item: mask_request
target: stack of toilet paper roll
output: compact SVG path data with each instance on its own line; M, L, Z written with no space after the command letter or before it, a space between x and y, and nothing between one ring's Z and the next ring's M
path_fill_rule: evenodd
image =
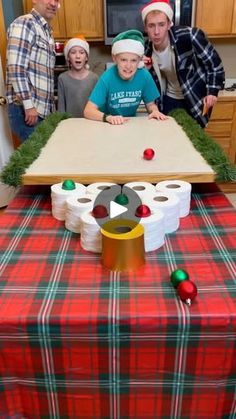
M80 218L81 222L80 228L81 240L81 247L86 250L97 253L101 253L102 249L102 241L101 230L96 220L93 216L91 210L83 213ZM91 197L95 201L96 197L103 191L109 191L113 185L118 187L117 193L121 192L121 187L115 183L111 182L95 182L88 185L86 189L86 193L87 197Z
M165 234L175 232L179 228L180 208L180 201L177 195L172 193L162 192L156 192L155 193L147 194L143 197L143 203L150 207L151 211L155 212L157 209L162 211L164 215L164 226Z
M179 198L180 202L180 217L184 217L188 215L190 211L191 197L191 191L192 187L191 184L185 181L177 180L167 180L166 181L162 181L156 184L156 190L159 191L165 192L172 193L176 194Z
M81 247L85 250L97 253L101 253L102 249L102 240L101 231L100 227L90 211L88 212L89 211L85 212L81 215L81 224L80 228L81 240Z
M76 196L78 197L86 193L86 188L83 184L77 183L75 183L75 188L70 190L62 188L63 182L59 183L58 183L51 186L51 205L52 213L53 217L57 219L58 220L64 221L66 216L67 205L66 202L68 198L72 196Z
M140 198L141 202L149 207L151 211L150 216L140 218L140 223L144 230L144 242L145 252L156 250L164 244L165 240L165 234L174 232L179 228L180 218L188 215L190 210L191 196L191 184L187 182L179 180L171 180L157 183L155 186L148 182L130 182L123 185L135 191ZM65 221L65 227L72 232L81 234L81 245L84 250L100 253L102 250L102 237L100 227L92 214L92 211L97 195L104 190L108 191L113 186L118 187L117 193L121 192L121 187L115 183L107 182L98 182L90 184L86 187L79 183L75 183L75 189L71 190L66 190L62 188L62 182L51 186L52 210L53 216L59 220Z
M165 240L165 234L164 215L163 211L162 211L158 209L154 209L156 210L152 211L150 216L141 218L140 220L140 224L144 227L144 242L145 252L148 252L156 250L162 246L164 244Z
M67 207L66 211L65 222L65 227L69 230L75 233L80 233L81 229L81 217L84 212L87 212L92 210L96 197L97 196L93 195L84 194L79 196L75 195L72 196L67 199L66 202Z
M148 182L130 182L123 185L133 190L140 198L142 200L143 197L147 194L155 193L156 190L154 185Z
M96 196L103 191L106 190L108 191L112 186L116 186L118 188L119 187L118 193L120 189L121 192L121 187L122 186L118 186L116 183L104 182L94 182L96 183L92 183L87 186L86 191L87 194L91 194Z

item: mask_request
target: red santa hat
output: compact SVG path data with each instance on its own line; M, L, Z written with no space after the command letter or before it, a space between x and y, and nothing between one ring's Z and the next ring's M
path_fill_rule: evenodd
M149 13L153 11L159 11L165 13L171 23L173 19L173 10L171 7L169 0L153 0L148 3L141 9L141 13L143 22L144 22L147 15Z

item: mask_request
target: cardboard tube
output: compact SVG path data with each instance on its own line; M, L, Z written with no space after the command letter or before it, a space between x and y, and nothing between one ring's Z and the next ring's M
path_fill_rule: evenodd
M144 227L132 220L122 219L118 219L116 220L111 220L104 224L101 230L102 236L102 263L104 267L114 271L133 271L137 269L145 263L144 236Z

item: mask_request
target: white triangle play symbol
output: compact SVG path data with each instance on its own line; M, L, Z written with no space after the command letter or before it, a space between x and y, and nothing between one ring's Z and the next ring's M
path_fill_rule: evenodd
M110 218L113 218L118 216L127 211L129 210L125 207L113 201L111 201L110 204Z

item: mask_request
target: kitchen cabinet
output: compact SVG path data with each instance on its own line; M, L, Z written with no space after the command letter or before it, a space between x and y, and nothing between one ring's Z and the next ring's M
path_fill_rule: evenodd
M64 5L64 0L60 0L60 7L55 17L52 22L54 39L55 38L66 38L66 28L65 24ZM25 13L29 12L32 8L33 6L32 4L32 0L24 0L24 9Z
M226 0L222 1L208 0L197 0L196 17L196 26L201 28L210 36L214 36L229 37L236 36L236 0Z
M232 34L236 35L236 0L234 0L234 7L232 21Z
M103 5L102 0L65 0L65 17L67 37L71 38L75 36L78 32L83 34L87 39L98 39L102 40L104 36L103 33Z
M232 164L236 164L236 92L220 91L217 103L214 107L208 126L205 130L222 148L225 152ZM217 184L224 193L236 193L236 182L222 182Z
M54 32L54 39L67 39L73 37L79 33L84 35L87 40L104 40L103 27L103 0L60 0L61 6L56 16L53 20L52 24ZM32 0L24 0L24 6L25 12L31 10L32 6Z
M236 163L236 96L230 96L224 92L220 92L217 104L214 106L212 114L208 125L206 131L222 148L225 152L229 159L232 163Z

